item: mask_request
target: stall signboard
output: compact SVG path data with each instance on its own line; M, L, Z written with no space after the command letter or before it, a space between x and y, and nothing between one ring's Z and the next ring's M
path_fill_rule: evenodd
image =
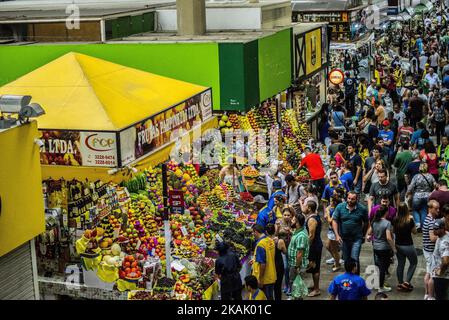
M344 73L339 69L334 69L330 71L328 76L329 82L330 82L335 85L340 85L344 80Z
M310 74L320 69L322 65L322 52L321 43L322 45L321 27L305 34L305 39L306 61L306 75Z
M121 160L122 167L167 145L180 136L193 129L196 123L201 123L212 117L212 111L211 90L209 89L202 93L194 96L179 104L163 111L132 126L120 132Z
M40 158L41 164L50 165L79 166L104 167L115 167L118 165L117 156L117 147L116 134L113 132L93 132L81 131L59 130L48 130L40 129L42 145L40 151Z
M173 214L183 214L184 212L185 205L183 192L178 190L169 190L169 198L170 212Z

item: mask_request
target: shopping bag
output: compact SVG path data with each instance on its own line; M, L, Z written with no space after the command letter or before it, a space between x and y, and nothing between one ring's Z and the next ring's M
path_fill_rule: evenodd
M104 282L110 283L114 282L118 279L119 279L118 269L117 267L104 264L100 264L98 268L97 273L98 278Z
M292 286L292 297L296 299L306 297L308 294L308 289L300 274L297 274Z

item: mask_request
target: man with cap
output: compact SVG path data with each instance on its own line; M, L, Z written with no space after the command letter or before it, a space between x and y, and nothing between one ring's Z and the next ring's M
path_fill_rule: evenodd
M230 249L228 244L225 242L218 242L216 249L219 254L219 256L215 263L215 272L220 280L221 300L242 300L242 283L240 274L241 266L240 260L238 256L234 251Z
M344 86L345 90L345 107L347 111L347 117L351 117L355 115L355 107L356 87L356 83L355 79L350 76L350 72L347 71L345 74Z
M394 150L393 151L394 141L394 132L390 129L390 125L391 125L389 120L385 120L382 122L383 128L384 129L379 132L379 138L383 139L385 143L385 147L388 151L388 156L389 160L390 160L393 154Z
M435 249L433 253L433 270L432 274L434 285L435 300L449 300L449 234L447 230L445 222L441 219L437 219L434 223L433 228L433 232L438 238L435 245Z
M256 223L260 225L265 229L266 226L270 223L274 224L276 221L276 217L272 209L268 209L267 202L262 195L258 195L254 197L254 202L256 207L259 211L257 218Z

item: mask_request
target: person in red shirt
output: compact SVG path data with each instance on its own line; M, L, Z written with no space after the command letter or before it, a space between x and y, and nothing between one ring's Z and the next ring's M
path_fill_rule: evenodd
M306 167L310 175L312 182L318 189L318 194L322 194L325 186L325 178L324 180L325 175L324 166L321 157L317 154L312 152L310 147L306 147L305 152L306 156L302 160L298 169L298 170L302 167Z

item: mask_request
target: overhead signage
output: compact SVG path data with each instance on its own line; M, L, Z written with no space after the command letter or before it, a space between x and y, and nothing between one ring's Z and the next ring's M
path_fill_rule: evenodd
M212 110L211 91L210 89L189 99L169 109L155 115L127 129L123 130L120 134L122 166L124 166L154 151L159 148L167 145L179 136L193 129L196 123L200 124L212 117Z
M117 158L117 147L116 134L112 132L91 132L63 130L40 130L41 134L41 140L43 143L40 150L40 156L41 164L50 165L79 166L108 167L115 167L118 165Z

